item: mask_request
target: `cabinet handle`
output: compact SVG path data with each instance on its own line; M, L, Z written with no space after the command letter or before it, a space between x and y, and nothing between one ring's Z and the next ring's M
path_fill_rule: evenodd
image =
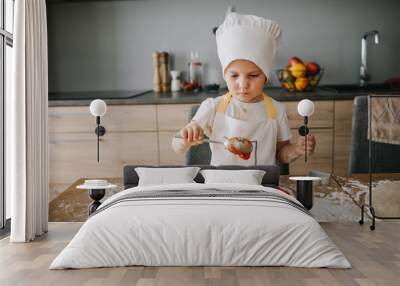
M49 113L49 118L62 118L62 116L58 114L53 114Z
M58 139L54 140L54 139L49 140L50 144L54 144L54 145L66 143L76 143L89 142L93 142L94 145L96 141L96 138L92 138L94 139ZM105 141L107 141L101 138L100 138L99 142Z
M86 112L79 112L61 113L49 113L49 117L52 118L60 118L72 116L89 117L87 118L91 117L88 110L87 114Z

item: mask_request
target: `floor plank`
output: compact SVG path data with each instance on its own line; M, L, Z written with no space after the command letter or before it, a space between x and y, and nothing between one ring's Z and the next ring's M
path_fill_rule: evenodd
M48 267L57 254L63 249L79 229L82 223L58 223L49 224L49 233L31 243L9 243L8 238L0 240L0 286L37 285L64 285L68 286L77 285L125 285L148 286L179 286L183 285L204 286L226 285L231 286L299 285L310 286L328 285L371 286L385 286L398 285L398 273L400 273L400 222L378 222L376 231L370 231L368 225L360 226L356 224L330 223L321 224L330 237L343 252L352 264L353 269L317 269L278 267L145 267L141 266L76 270L64 270L50 271Z

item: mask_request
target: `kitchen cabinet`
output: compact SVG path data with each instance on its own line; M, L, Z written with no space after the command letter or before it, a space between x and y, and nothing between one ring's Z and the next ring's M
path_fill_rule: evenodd
M170 104L166 105L157 105L157 119L159 147L159 155L160 153L159 164L162 165L180 165L185 164L185 154L176 154L172 149L171 145L171 141L174 135L184 126L189 122L189 115L191 108L196 104Z
M156 112L156 105L111 105L107 107L107 111L105 115L101 120L101 125L105 127L107 132L118 132L141 131L157 131ZM66 107L53 107L49 108L49 132L51 133L68 132L76 132L93 133L96 126L96 121L94 116L89 112L89 108L86 106L70 106Z
M334 106L333 101L315 101L314 104L315 108L315 112L309 119L309 124L310 129L319 128L332 128L333 124ZM286 107L287 116L289 121L289 127L297 129L304 124L304 118L298 114L297 108L298 102L283 102Z
M186 160L186 154L176 154L173 150L171 145L171 141L174 135L176 134L177 130L175 131L159 131L158 135L159 143L159 153L160 155L159 160L159 164L162 165L181 165L185 164Z
M68 183L81 177L120 177L122 173L122 166L134 162L140 164L158 164L157 141L157 132L117 132L105 134L100 141L100 161L97 162L96 140L94 134L82 133L53 133L50 140L50 152L51 164L50 176L54 182Z
M50 171L50 181L51 197L62 191L77 179L83 177L91 178L112 177L122 177L122 167L127 164L172 165L185 164L185 154L179 155L174 153L171 147L171 140L175 133L183 127L189 120L189 112L192 107L199 104L151 104L147 105L110 105L101 123L106 129L106 134L101 138L100 149L100 163L96 159L96 151L95 118L90 114L87 106L49 107ZM292 175L302 175L307 174L309 170L316 169L328 172L334 171L338 174L343 174L347 167L351 127L351 117L352 101L339 101L328 100L324 101L315 101L315 112L310 119L309 124L312 133L316 136L317 146L314 155L310 157L308 162L304 164L304 159L300 159L290 164L290 171ZM298 136L297 128L303 124L303 118L297 114L297 102L285 102L290 127L293 135L293 141Z
M310 132L315 136L317 144L313 155L308 157L307 163L304 158L300 158L289 165L289 171L291 175L305 175L312 170L318 170L326 172L332 172L333 154L333 149L334 101L314 101L315 108L315 112L309 119L309 124ZM297 106L298 102L285 102L289 124L292 132L292 142L295 142L299 136L298 132L298 128L304 124L304 119L297 113Z
M156 106L152 105L135 106L131 105L123 105L119 106L109 106L106 115L102 118L101 125L106 128L106 134L100 138L100 162L97 162L97 138L94 132L96 127L95 119L89 112L88 107L49 107L49 113L50 185L50 199L63 191L75 181L82 177L91 178L114 177L121 177L123 166L131 163L155 165L159 164L158 141L156 114Z
M308 156L306 163L304 157L300 158L293 162L289 164L289 169L290 175L306 175L312 170L318 170L326 172L332 172L332 164L333 160L332 156L333 148L333 130L326 128L314 128L310 130L314 135L316 139L317 143L313 156ZM297 129L292 129L292 143L299 137Z
M163 105L157 105L157 125L159 131L176 131L180 130L183 126L187 124L189 120L189 113L191 109L196 104L167 104Z
M348 170L350 153L350 149L352 128L352 119L353 101L344 100L342 101L335 101L334 104L335 104L334 108L335 112L334 121L334 151L333 170L336 175L348 175Z

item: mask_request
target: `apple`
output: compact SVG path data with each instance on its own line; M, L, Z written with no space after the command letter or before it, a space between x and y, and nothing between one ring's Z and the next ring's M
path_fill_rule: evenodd
M296 64L304 64L302 60L299 58L295 56L294 56L290 58L289 58L288 62L289 66L292 66Z
M313 76L318 74L320 70L320 66L316 63L315 62L311 62L306 64L306 68L308 75L309 75Z
M290 72L292 76L296 78L303 77L305 76L306 72L306 66L304 64L300 63L295 63L297 64L293 64L289 69Z

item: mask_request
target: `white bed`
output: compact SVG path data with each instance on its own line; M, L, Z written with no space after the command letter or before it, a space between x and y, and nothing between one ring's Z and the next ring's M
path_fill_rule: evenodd
M99 208L97 213L88 219L73 239L51 264L49 269L109 267L135 265L158 266L278 266L350 268L350 264L313 217L293 203L300 204L294 198L276 189L262 186L230 184L203 184L194 183L159 186L146 186L127 189L107 199ZM250 195L218 197L220 196L183 196L122 199L141 194L171 191L204 193L211 192L245 193ZM252 191L262 191L262 197L251 197ZM273 199L263 199L264 193Z

